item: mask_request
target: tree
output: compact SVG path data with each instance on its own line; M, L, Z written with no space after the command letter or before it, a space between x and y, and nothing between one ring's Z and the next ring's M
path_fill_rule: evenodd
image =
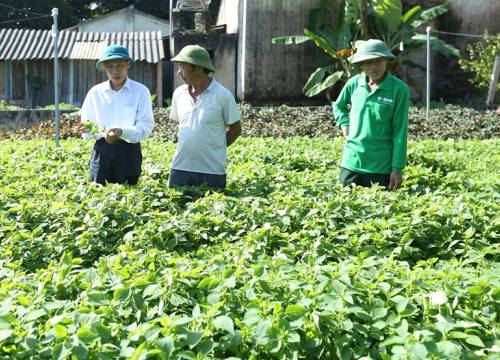
M2 0L0 4L0 27L9 28L21 28L44 29L50 29L53 22L51 14L53 8L59 8L59 14L58 21L60 28L70 27L76 24L78 20L89 16L90 14L83 5L86 1L76 0L46 0L42 1L30 0Z
M420 26L447 12L447 5L441 5L425 10L418 6L412 8L403 14L401 0L342 0L339 7L334 0L322 0L319 7L310 11L308 24L304 31L304 35L287 36L274 38L272 43L289 45L312 41L334 60L317 69L312 73L304 87L304 93L308 96L313 96L333 86L339 81L346 81L357 69L352 67L349 61L349 57L354 51L356 41L371 38L377 38L385 41L391 50L398 55L403 55L424 46L426 41L425 35L420 34L416 31ZM458 49L435 37L431 37L433 49L447 55L460 56ZM392 72L399 73L403 65L412 66L419 66L408 61L403 61L400 56L397 61L392 63ZM406 78L411 86L414 82L410 79ZM402 42L404 47L400 48Z

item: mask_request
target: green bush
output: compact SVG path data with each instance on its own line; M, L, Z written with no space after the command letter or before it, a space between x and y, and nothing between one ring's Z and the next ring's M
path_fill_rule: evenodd
M224 193L195 190L189 193L168 188L168 172L175 147L171 142L153 138L143 142L143 173L137 186L110 185L105 187L87 182L88 160L93 144L82 140L63 140L59 149L50 141L1 141L0 158L0 359L119 359L222 360L439 359L499 359L498 307L500 298L499 249L500 178L494 170L499 162L500 140L423 141L410 143L405 181L400 191L341 187L336 180L343 139L293 137L288 139L243 138L229 148L228 186Z
M500 54L500 33L495 35L491 35L486 31L484 34L484 40L467 46L467 52L470 59L463 59L459 60L459 64L463 71L471 73L473 77L470 80L471 83L481 90L487 91L489 87L494 61L496 54ZM500 81L496 86L496 91L500 90Z
M0 101L0 110L20 110L23 108L13 105L9 104L6 100L2 99Z
M59 109L62 110L73 110L77 111L80 109L76 106L71 104L65 103L60 103L59 105ZM40 110L55 110L55 105L53 104L49 105L47 105L43 107L40 108Z

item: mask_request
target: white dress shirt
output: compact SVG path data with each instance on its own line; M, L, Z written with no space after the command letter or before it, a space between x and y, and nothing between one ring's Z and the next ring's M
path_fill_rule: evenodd
M198 96L196 103L189 92L188 85L183 85L177 88L173 95L170 118L179 123L178 140L178 146L172 162L173 169L195 172L221 175L225 174L227 152L226 137L227 126L235 123L241 119L234 97L230 92L213 78L211 82L205 91Z
M98 134L93 137L97 140L105 136L107 130L113 128L118 128L122 129L122 133L121 138L130 143L136 143L147 138L150 134L154 126L154 120L150 93L147 87L137 82L127 78L123 86L120 90L116 91L112 89L109 80L96 85L90 89L85 99L81 109L81 121L90 121L96 124L99 130Z

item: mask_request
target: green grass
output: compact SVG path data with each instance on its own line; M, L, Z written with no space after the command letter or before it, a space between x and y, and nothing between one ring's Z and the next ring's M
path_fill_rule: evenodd
M294 138L288 140L243 138L229 149L228 186L224 193L208 192L204 189L180 191L167 188L168 172L174 149L173 144L152 139L143 143L143 174L137 187L114 185L103 187L88 182L87 166L92 144L78 140L64 141L60 150L50 141L1 141L0 161L0 358L40 359L51 358L100 359L128 358L143 359L354 359L366 356L376 359L497 359L500 343L498 336L500 286L499 259L499 140L465 141L424 141L411 143L404 187L392 193L378 188L342 188L337 181L342 140Z

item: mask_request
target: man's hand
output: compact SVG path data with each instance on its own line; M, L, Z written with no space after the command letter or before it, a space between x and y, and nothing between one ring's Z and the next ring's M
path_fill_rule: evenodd
M122 134L122 129L118 128L111 128L113 129L109 129L106 133L106 137L105 139L107 143L112 144L117 142Z
M349 127L348 125L345 125L341 126L342 133L345 138L347 138L349 133Z
M390 175L390 181L388 187L389 190L391 190L399 188L401 185L403 180L402 175L401 173L397 172L391 172Z

